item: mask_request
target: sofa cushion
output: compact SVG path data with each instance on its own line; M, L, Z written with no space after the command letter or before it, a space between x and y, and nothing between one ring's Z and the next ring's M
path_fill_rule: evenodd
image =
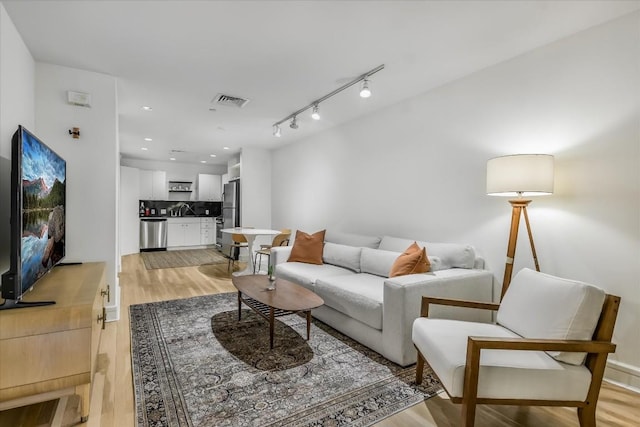
M463 244L445 243L425 243L425 246L429 254L438 257L440 261L440 265L439 269L460 268L472 269L474 267L476 255L475 250L472 246Z
M432 265L431 270L433 271L452 268L473 268L476 256L474 248L469 245L450 243L432 243L421 241L416 241L419 246L425 247ZM401 252L413 242L413 240L388 236L384 236L381 241L379 249L384 250ZM438 258L436 262L433 261L436 256Z
M582 401L586 398L591 378L591 374L585 366L576 366L558 362L543 351L524 351L482 350L478 389L478 398L507 398ZM418 318L413 322L412 339L451 396L462 397L466 360L468 336L485 336L511 338L518 338L518 335L499 325L432 318Z
M323 298L325 305L330 307L375 329L382 330L383 297L384 289L384 278L374 275L361 273L344 276L323 277L317 280L313 291Z
M362 248L360 266L362 273L368 273L387 278L389 275L392 265L401 253L376 249Z
M357 247L367 247L375 249L379 246L381 238L376 236L370 236L339 232L337 231L327 230L324 241L345 245Z
M287 262L275 265L275 274L277 278L282 278L301 285L309 289L313 290L315 282L319 278L357 274L342 267L326 264L321 265L295 262Z
M311 235L300 230L297 230L294 242L288 261L293 262L300 262L314 264L323 264L322 257L325 230L319 231Z
M420 248L414 241L396 260L390 270L389 277L394 277L413 274L424 273L428 272L430 268L426 253L425 248Z
M497 315L497 323L526 338L579 340L591 340L605 300L605 292L601 289L582 282L560 278L524 268L513 279L501 302ZM562 362L578 365L583 364L586 353L564 352L548 352L553 357Z
M347 268L356 272L360 272L360 261L362 248L328 242L325 242L323 253L323 262L326 264L331 264Z

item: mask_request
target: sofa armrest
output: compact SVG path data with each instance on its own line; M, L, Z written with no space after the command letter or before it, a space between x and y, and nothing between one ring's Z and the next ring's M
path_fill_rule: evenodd
M401 352L405 365L415 361L415 352L412 345L411 334L413 322L416 318L420 317L422 296L426 296L453 299L460 299L491 302L493 297L493 276L491 272L485 270L467 269L450 269L428 273L395 277L385 280L383 293L383 325L384 345L390 353ZM491 322L491 312L483 310L471 310L459 307L451 307L435 306L430 310L432 317L437 317L486 322Z
M290 255L293 246L279 246L277 247L272 247L271 250L270 261L270 265L275 267L276 265L287 261Z
M567 340L539 339L492 337L480 337L468 336L468 352L470 347L475 347L478 351L484 349L507 350L530 351L552 351L575 352L600 353L615 353L616 345L607 341L581 340Z
M428 317L430 304L439 305L444 305L479 309L494 310L494 311L499 309L499 303L493 303L474 301L455 299L438 298L422 296L421 317Z

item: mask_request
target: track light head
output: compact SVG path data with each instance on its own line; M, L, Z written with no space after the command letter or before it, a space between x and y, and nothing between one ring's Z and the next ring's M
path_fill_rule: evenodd
M294 116L291 121L290 126L291 129L298 129L298 125L297 123L296 116Z
M369 82L367 78L366 77L363 81L362 87L360 92L360 96L363 98L367 98L371 96L371 92L368 86L368 82Z
M319 109L318 104L314 105L312 115L311 113L311 117L315 120L320 120Z
M312 109L311 119L316 120L320 120L319 108L319 104L334 96L339 93L360 83L362 83L360 92L360 97L367 98L371 96L371 92L369 88L369 78L376 73L384 69L384 64L382 64L377 67L357 76L357 77L325 95L314 100L308 104L281 119L273 124L273 134L276 138L281 136L280 129L280 125L286 124L286 122L290 120L289 128L294 129L298 129L297 116L305 112L310 109Z

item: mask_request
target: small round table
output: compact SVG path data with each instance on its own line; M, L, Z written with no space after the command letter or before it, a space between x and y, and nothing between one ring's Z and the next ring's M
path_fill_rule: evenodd
M235 228L229 228L220 230L222 233L233 234L243 234L247 240L249 252L249 260L245 269L237 272L232 272L233 276L252 275L254 270L253 255L253 246L256 237L261 235L274 236L282 232L278 230L264 229L237 227Z

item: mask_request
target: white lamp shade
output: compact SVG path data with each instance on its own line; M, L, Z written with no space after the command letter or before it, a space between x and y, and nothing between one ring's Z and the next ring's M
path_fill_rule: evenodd
M552 155L538 154L520 154L499 157L488 160L487 166L486 190L488 195L511 196L525 196L548 195L553 193L554 171L554 159Z

